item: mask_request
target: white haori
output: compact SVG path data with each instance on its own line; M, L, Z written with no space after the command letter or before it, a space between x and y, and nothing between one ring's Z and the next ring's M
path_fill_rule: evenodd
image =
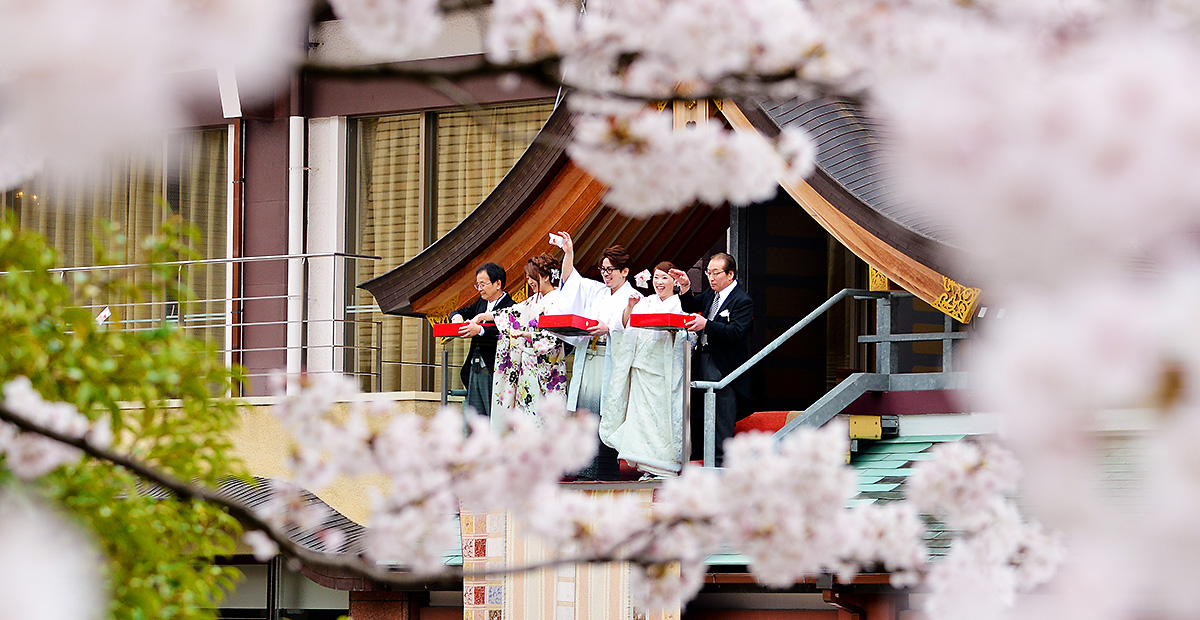
M571 314L602 321L615 333L624 330L622 317L630 297L639 294L627 281L614 293L602 282L582 277L577 269L573 269L569 277L561 283L555 309L556 313ZM596 373L587 371L587 356L583 349L589 345L591 339L587 336L565 337L560 338L576 347L571 380L567 395L567 410L577 410L585 376L596 377Z

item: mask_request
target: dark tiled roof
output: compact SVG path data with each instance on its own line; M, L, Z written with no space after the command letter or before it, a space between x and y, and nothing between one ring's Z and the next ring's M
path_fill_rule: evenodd
M769 137L776 135L785 127L803 128L814 140L817 147L817 170L808 182L833 206L862 227L915 260L940 273L954 275L962 264L961 247L950 230L925 210L898 195L894 178L885 162L886 136L855 100L828 97L810 100L799 99L754 101L742 104L747 117L760 132Z
M331 529L341 531L344 537L343 546L336 552L357 554L362 551L366 529L343 515L308 490L300 489L301 496L306 505L318 504L327 508L327 516L317 528L302 530L293 527L285 531L293 541L306 549L316 552L327 552L318 536L318 532ZM256 477L250 482L231 478L221 483L217 489L218 493L256 510L271 500L271 480ZM140 491L144 494L157 499L164 499L170 496L170 492L156 485L143 487Z

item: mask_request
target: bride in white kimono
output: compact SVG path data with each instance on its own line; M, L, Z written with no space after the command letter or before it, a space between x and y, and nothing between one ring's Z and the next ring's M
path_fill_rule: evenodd
M619 457L651 477L675 475L681 471L683 443L684 360L689 347L688 332L681 330L657 330L627 327L624 331L611 336L609 344L610 371L602 405L600 434L603 441L618 451ZM654 268L653 279L654 294L636 301L631 298L623 316L623 324L628 325L630 314L682 313L679 298L674 293L674 279L668 274L675 266L665 260Z

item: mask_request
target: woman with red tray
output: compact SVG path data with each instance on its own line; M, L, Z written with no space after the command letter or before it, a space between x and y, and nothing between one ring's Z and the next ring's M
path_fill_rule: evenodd
M681 469L683 442L683 361L688 352L688 332L681 330L657 330L631 327L610 338L609 353L611 368L602 404L600 433L602 441L617 450L619 457L643 472L647 478L677 475ZM656 294L637 300L630 298L622 322L628 327L634 315L682 315L680 300L674 292L675 282L669 272L676 267L668 260L656 265L653 274L653 287Z
M530 294L527 299L513 306L474 317L473 322L494 320L501 335L497 345L492 391L492 428L503 429L504 412L510 410L536 415L535 405L539 399L552 394L565 395L567 387L564 344L560 339L549 333L536 329L538 320L543 314L552 314L559 295L557 288L562 263L547 252L529 260L525 268Z

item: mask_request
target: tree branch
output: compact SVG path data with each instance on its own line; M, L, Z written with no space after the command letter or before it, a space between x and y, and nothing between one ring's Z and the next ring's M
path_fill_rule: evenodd
M308 74L364 79L379 77L407 78L426 83L436 88L445 82L483 76L521 75L550 88L565 88L577 93L636 101L655 102L693 101L699 99L722 99L773 96L780 85L794 83L797 89L812 97L835 96L855 97L860 95L859 90L846 84L817 82L801 78L794 72L782 72L771 74L754 74L730 73L713 80L711 88L683 93L657 93L598 89L572 81L562 74L562 57L550 57L536 61L500 64L491 62L481 55L466 57L360 65L335 64L309 61L303 64L300 69Z
M277 544L282 555L294 559L311 568L342 572L383 584L401 587L423 586L443 581L494 577L582 563L602 563L627 561L643 565L664 563L672 560L650 560L634 557L620 557L613 551L586 557L563 557L524 566L478 571L466 571L457 567L448 567L446 571L431 575L423 575L382 568L358 555L320 553L302 547L247 505L210 489L185 482L142 461L95 445L83 438L70 436L35 423L5 406L0 404L0 421L9 423L24 432L32 433L75 448L93 458L116 465L145 480L170 491L180 498L205 502L219 507L249 530L261 531Z

